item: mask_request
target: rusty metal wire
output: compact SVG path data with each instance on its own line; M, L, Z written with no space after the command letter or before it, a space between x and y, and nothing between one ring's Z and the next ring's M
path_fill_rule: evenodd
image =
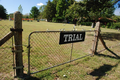
M2 80L13 79L14 77L13 64L13 60L12 45L12 38L10 39L5 43L1 46L0 47L0 80ZM2 39L6 34L10 32L10 28L13 26L5 26L7 25L4 26L0 25L0 39Z
M85 41L84 42L72 43L67 44L59 45L59 41L60 31L40 31L36 32L32 32L29 37L29 44L28 48L29 46L28 55L28 72L29 74L33 74L47 70L51 68L59 66L64 64L72 62L76 60L78 60L84 57L92 55L91 51L90 50L92 47L93 42L92 41L94 38L94 31L86 31ZM60 68L62 67L57 67ZM57 68L53 68L55 69Z

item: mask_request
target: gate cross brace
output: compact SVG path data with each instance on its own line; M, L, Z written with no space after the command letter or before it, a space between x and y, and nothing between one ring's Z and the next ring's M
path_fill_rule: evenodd
M23 31L23 29L19 29L11 28L9 29L14 32L15 31Z
M99 34L98 36L101 42L105 49L109 49L108 48L105 43L100 33Z
M25 50L12 50L12 52L23 52Z
M20 69L25 67L23 66L16 66L18 67L13 67L13 69Z
M1 46L7 41L14 35L13 32L11 32L6 35L1 39L0 40L0 46Z

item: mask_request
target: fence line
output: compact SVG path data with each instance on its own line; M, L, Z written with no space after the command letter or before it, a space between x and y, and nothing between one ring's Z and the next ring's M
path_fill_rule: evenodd
M13 65L13 60L14 54L13 56L12 50L13 44L12 46L13 42L13 38L10 39L2 45L0 47L0 66L1 64L0 69L0 78L1 80L10 79L14 79L14 73L13 68L12 68L14 64ZM12 26L6 26L8 25L3 26L5 25L0 25L0 40L1 42L1 38L6 35L6 34L10 32L10 28L12 28Z
M13 61L12 63L10 67L10 64L8 64L11 69L12 66L15 72L14 75L15 77L15 73L17 77L22 77L23 75L23 63L22 59L23 61L22 55L23 49L22 51L22 46L16 46L18 45L22 45L22 30L23 32L22 27L22 14L19 12L15 12L14 15L15 20L14 21L14 28L7 28L6 30L3 28L5 27L0 25L0 29L2 30L0 33L5 35L0 35L0 47L2 47L6 46L6 44L11 38L11 36L12 38L14 34L14 38L15 48L13 45L13 37L12 39L12 43L11 41L12 45L12 51L10 52L13 52L13 56L11 60L9 61L14 60ZM3 51L2 52L0 51L1 56L0 57L4 57ZM9 29L10 30L9 33L7 32L8 33L4 33L4 29L5 31L5 32ZM9 56L8 55L4 55L6 56L7 60L10 60L7 58ZM0 70L3 72L0 74L3 74L2 76L6 74L4 74L2 73L5 71ZM2 63L0 63L1 65L5 61L0 61ZM7 61L6 63L10 63L12 62ZM3 77L4 80L6 77ZM11 58L10 55L9 58ZM7 65L2 65L5 66ZM6 53L8 53L7 51Z
M99 38L102 43L101 45L107 50L111 52L117 57L119 56L117 55L110 50L108 49L111 41L107 42L105 39L113 38L113 40L115 40L119 47L119 41L120 37L119 36L120 34L109 34L109 35L105 33L101 34L100 31L100 25L98 25L96 30L92 30L76 31L75 32L87 32L85 42L74 43L62 45L59 45L59 40L60 32L62 31L36 31L32 32L29 36L28 53L28 75L33 74L50 69L51 68L55 67L78 60L85 57L90 56L96 53L97 53L97 46L100 47L96 44L99 44L98 41ZM4 27L5 26L0 25L0 30L1 28L0 35L1 33L0 38L0 65L2 65L0 68L0 79L5 79L5 78L9 79L13 79L13 75L14 76L20 77L23 76L23 68L25 69L23 65L22 54L23 50L22 49L23 45L22 44L22 23L18 21L21 21L21 13L20 15L18 11L16 15L19 18L15 19L15 28L12 28L10 33L7 36L6 34L10 31L9 29ZM13 45L13 38L9 39L9 38L13 36L14 34L14 41L15 45ZM8 38L5 40L4 40L5 38L6 37ZM91 46L92 48L90 52L90 50ZM68 32L70 31L66 31L64 32ZM12 69L14 69L14 73L13 71ZM113 36L116 35L118 36ZM10 52L12 51L13 53ZM6 36L4 37L2 36ZM105 42L103 41L105 40ZM104 43L106 42L106 44ZM107 46L105 45L107 44Z

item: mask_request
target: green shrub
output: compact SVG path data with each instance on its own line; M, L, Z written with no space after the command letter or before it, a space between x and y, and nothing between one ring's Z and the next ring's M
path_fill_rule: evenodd
M81 22L81 25L85 25L85 22Z
M103 28L107 27L105 25L101 25L102 29Z
M116 29L120 28L120 23L116 23L112 24L113 23L107 23L106 27L105 25L101 25L102 28L106 28L105 27L112 29Z
M56 18L52 18L52 22L57 22L57 19Z
M112 29L115 29L120 28L120 23L114 23Z
M106 28L111 28L112 24L110 21L109 24L108 22L106 26L108 27Z
M92 24L92 22L86 22L86 26L91 26Z

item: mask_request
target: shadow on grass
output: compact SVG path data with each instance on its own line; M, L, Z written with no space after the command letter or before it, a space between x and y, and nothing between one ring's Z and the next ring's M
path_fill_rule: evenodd
M24 78L24 80L46 80L46 79L44 79L45 77L49 77L49 76L58 72L62 71L64 68L60 69L53 73L52 72L46 73L45 75L44 73L41 73L40 77L38 78L33 76L29 76L30 75L24 74L24 77L23 78ZM54 76L54 79L56 79L60 77L57 75ZM49 80L47 79L47 80Z
M115 53L109 49L107 49L109 48L105 49L101 51L100 51L95 55L100 56L107 57L116 59L120 59L120 56L119 56ZM116 56L116 57L108 55L100 54L99 53L103 51L106 50L110 52L112 54Z
M116 40L120 40L120 33L116 33L108 32L103 32L105 33L101 33L102 38L105 40L115 41Z
M120 33L107 32L102 32L101 35L104 40L110 40L111 41L120 40ZM95 36L92 34L86 34L89 36Z
M98 69L94 69L94 71L90 73L90 75L95 76L97 76L97 79L95 80L98 80L102 78L103 76L107 75L106 72L110 71L113 67L117 67L120 62L119 62L113 66L112 65L104 64L104 65L99 67Z
M93 76L97 76L99 77L95 80L98 80L104 76L108 74L105 73L109 71L114 67L117 67L120 62L120 60L118 63L113 66L108 64L104 64L104 65L99 67L98 69L94 69L94 71L89 74ZM120 59L120 57L115 53L109 49L108 48L103 50L102 51L107 50L111 53L116 56L116 57L108 55L101 54L97 54L100 53L101 51L97 53L96 55L99 56L107 57L116 59Z
M31 76L30 76L26 74L25 73L22 79L25 80L41 80L35 77Z
M99 67L98 69L94 69L94 71L89 74L93 76L98 76L96 80L98 80L107 74L105 73L109 71L114 67L117 67L120 62L120 60L118 63L113 66L112 65L104 64L104 65ZM109 48L105 49L97 53L96 56L108 57L111 58L116 59L120 59L120 57L115 53L109 49L107 49ZM114 56L115 54L115 57L113 56L101 54L98 54L103 51L106 50L113 54Z
M107 47L107 50L111 53L116 56L117 59L120 59L120 56L119 56L115 53L109 49Z

